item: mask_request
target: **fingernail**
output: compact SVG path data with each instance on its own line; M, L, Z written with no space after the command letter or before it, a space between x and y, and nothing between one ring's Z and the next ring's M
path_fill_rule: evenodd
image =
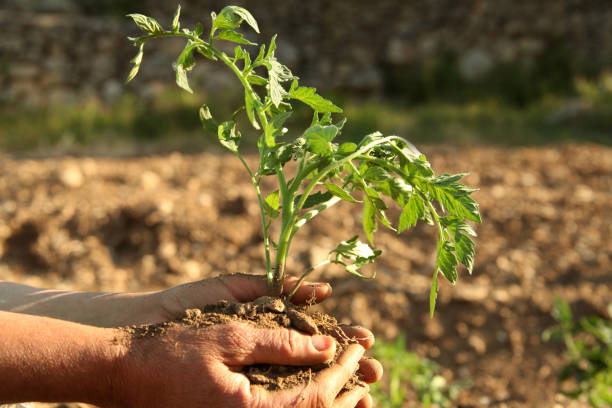
M329 349L333 345L333 341L334 341L331 337L327 336L319 335L314 335L316 336L312 336L311 341L313 346L319 351L324 351Z

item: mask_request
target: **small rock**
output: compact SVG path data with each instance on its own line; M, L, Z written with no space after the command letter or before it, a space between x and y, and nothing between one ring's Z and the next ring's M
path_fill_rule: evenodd
M304 313L298 311L294 309L287 310L287 314L291 321L293 327L297 329L312 335L320 333L313 319L309 316Z
M285 305L280 298L276 298L265 296L266 297L261 297L252 302L259 310L264 312L283 313L286 309Z

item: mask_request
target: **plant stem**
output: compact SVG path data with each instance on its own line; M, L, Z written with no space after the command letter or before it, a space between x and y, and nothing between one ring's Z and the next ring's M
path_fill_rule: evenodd
M287 300L291 300L307 276L311 273L316 269L320 267L324 266L330 263L329 259L326 260L318 264L313 266L306 271L302 275L291 291L287 297Z
M236 155L240 160L247 171L250 177L252 183L256 192L257 198L259 203L261 220L262 220L262 227L264 243L266 266L266 271L270 271L271 267L270 248L268 231L263 201L260 188L259 187L259 182L255 178L252 172L247 164L243 158L238 152Z

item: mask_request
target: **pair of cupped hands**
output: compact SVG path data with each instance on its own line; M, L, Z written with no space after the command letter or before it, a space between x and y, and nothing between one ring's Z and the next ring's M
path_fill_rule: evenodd
M336 350L336 341L329 336L304 334L291 329L268 329L256 328L246 323L228 323L196 331L179 325L171 327L165 335L153 340L133 341L130 349L138 362L129 368L131 381L124 389L121 399L136 407L250 407L254 408L275 407L302 407L367 408L373 405L367 386L360 386L348 391L341 392L345 384L356 371L367 384L378 381L382 374L382 367L378 361L364 357L364 352L374 344L374 335L365 328L350 326L342 327L346 335L358 341L343 352L336 364L319 372L305 386L279 391L268 391L261 387L251 385L247 377L240 373L240 367L253 364L314 365L332 360ZM182 317L186 309L202 307L224 299L237 302L248 302L267 294L266 277L236 274L184 284L155 293L157 307L148 309L146 314L136 315L131 323L157 323ZM303 304L311 301L322 302L332 294L329 284L305 282L291 299L295 304ZM298 280L289 277L284 283L284 290L287 294Z

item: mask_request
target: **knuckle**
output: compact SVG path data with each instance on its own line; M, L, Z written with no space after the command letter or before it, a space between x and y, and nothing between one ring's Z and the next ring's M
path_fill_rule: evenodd
M299 336L297 332L290 330L283 330L282 333L283 333L281 337L283 342L282 348L283 352L288 356L292 356L296 354L298 350L299 344Z
M231 353L241 353L247 350L251 342L249 339L248 330L240 324L228 324L230 325L225 325L219 334L221 344L225 344L226 350Z

